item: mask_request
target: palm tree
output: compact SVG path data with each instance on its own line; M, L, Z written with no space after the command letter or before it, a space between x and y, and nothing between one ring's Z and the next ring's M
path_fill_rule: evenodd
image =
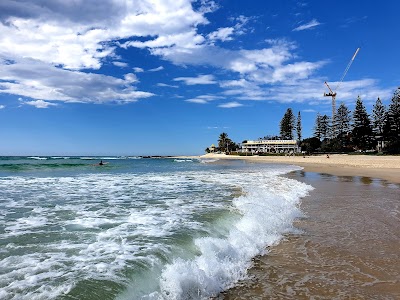
M230 139L228 138L228 134L224 132L220 134L218 141L218 147L220 151L224 151L225 152L227 147L227 143L229 143Z

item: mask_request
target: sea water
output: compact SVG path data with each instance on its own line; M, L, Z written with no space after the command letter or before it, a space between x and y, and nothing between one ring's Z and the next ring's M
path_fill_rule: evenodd
M295 230L292 225L294 219L302 215L299 206L300 201L313 187L282 175L300 169L295 166L268 164L258 165L237 161L228 162L196 159L157 159L133 157L1 157L0 162L0 299L207 299L233 286L238 280L246 278L246 271L251 265L253 257L266 253L269 246L278 243L284 234ZM97 164L101 159L109 164L101 166Z

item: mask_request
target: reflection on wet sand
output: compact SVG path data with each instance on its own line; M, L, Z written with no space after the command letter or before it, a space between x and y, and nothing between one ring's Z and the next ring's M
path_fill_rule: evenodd
M269 254L255 259L253 268L249 271L250 279L239 283L238 286L220 295L217 299L372 299L400 299L400 186L365 177L343 177L329 176L325 174L307 173L301 171L288 176L307 182L317 188L302 202L302 208L308 217L298 220L295 225L303 232L298 235L288 235L285 240L278 245L270 248Z

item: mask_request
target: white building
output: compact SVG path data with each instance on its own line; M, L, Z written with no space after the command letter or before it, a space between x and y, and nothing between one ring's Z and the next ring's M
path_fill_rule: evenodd
M261 140L249 141L251 140L243 142L241 146L241 151L244 153L249 153L253 154L262 153L297 153L301 151L297 141L295 140Z

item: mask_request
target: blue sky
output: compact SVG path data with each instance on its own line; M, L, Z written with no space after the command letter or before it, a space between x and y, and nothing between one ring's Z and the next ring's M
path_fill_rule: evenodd
M378 96L388 105L395 89L400 85L400 71L398 11L400 7L399 1L322 1L214 0L129 0L75 1L49 0L1 0L0 5L0 155L181 155L202 154L205 148L216 142L220 133L225 132L236 142L279 133L279 122L288 107L301 112L304 138L311 136L316 113L331 115L331 99L322 95L327 91L324 81L335 87L355 50L362 47L338 92L337 103L344 102L353 110L357 95L361 97L370 112Z

